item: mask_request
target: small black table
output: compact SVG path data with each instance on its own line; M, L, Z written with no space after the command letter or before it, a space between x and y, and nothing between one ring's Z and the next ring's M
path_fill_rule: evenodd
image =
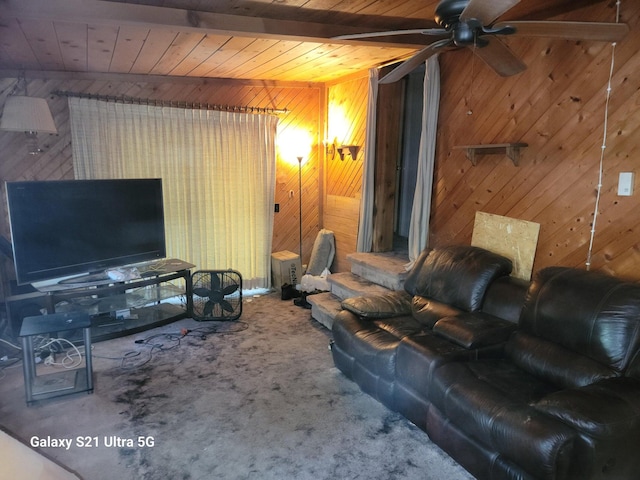
M93 393L92 361L91 352L91 323L90 314L83 312L68 312L34 316L24 318L20 332L23 355L23 366L27 406L39 401L82 392ZM36 372L35 355L33 344L33 337L39 335L57 334L82 328L85 351L84 368L80 367L38 376Z

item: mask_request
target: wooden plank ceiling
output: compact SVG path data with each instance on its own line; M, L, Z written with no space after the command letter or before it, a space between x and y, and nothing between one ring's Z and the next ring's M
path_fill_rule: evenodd
M401 36L376 38L369 41L339 41L331 38L341 34L408 28L434 28L433 14L438 0L208 0L0 0L0 69L11 71L44 71L131 74L285 81L326 82L366 69L406 58L431 40L426 36ZM535 19L546 18L594 3L595 0L523 0L503 18L508 19Z

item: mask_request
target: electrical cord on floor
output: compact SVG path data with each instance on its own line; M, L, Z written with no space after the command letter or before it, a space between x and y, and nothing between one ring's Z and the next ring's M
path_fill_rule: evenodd
M220 324L203 327L199 327L194 329L182 328L180 332L164 333L158 333L142 339L135 340L134 343L148 348L147 352L137 350L126 352L122 357L109 357L92 354L93 357L121 361L120 368L127 370L133 370L141 367L150 362L153 358L154 354L175 349L179 347L185 337L195 337L205 341L209 335L225 335L238 333L247 329L249 324L243 322L221 322Z
M9 347L18 351L21 351L22 349L21 347L6 340L2 338L0 338L0 343L1 343Z
M5 357L0 358L0 380L6 377L5 370L18 367L21 363L22 358L9 358L5 356Z

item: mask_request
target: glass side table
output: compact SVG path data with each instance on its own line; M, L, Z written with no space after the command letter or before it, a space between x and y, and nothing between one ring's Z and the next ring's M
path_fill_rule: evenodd
M26 317L24 318L20 332L23 355L23 365L26 399L27 405L31 405L35 402L83 392L93 393L93 382L91 348L91 320L89 314L84 312L68 312ZM34 354L33 337L39 335L54 334L81 329L85 350L84 367L80 366L76 368L47 374L37 375Z

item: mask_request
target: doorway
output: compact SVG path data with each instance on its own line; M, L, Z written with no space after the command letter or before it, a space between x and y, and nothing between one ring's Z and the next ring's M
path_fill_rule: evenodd
M416 184L422 121L423 97L423 85L426 66L422 65L407 76L405 87L402 136L401 143L401 153L398 158L396 183L397 187L394 233L394 250L407 250L408 239L411 222L411 215Z

